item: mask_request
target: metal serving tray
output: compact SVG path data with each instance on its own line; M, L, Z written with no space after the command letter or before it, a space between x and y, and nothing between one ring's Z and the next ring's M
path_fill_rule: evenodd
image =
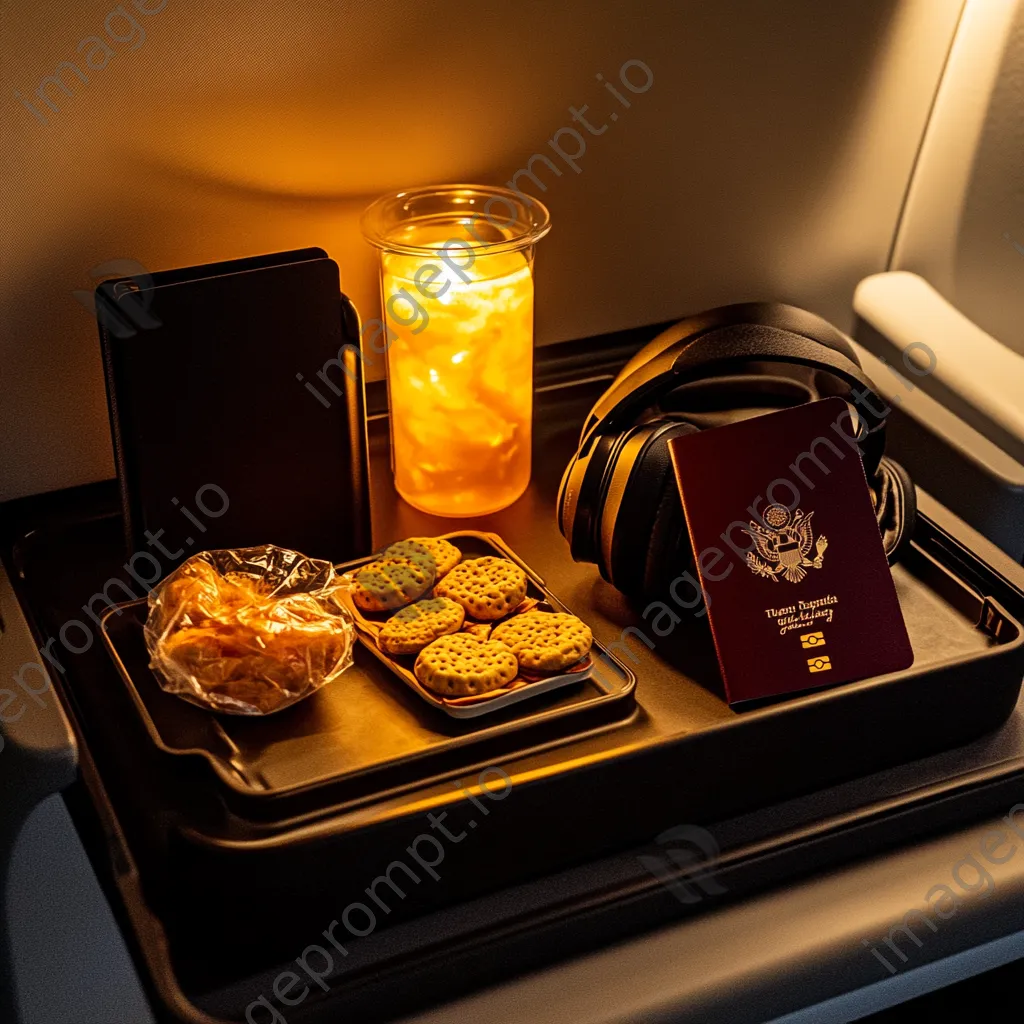
M455 754L460 764L486 761L620 722L632 712L636 676L597 643L590 669L583 674L563 675L523 686L481 706L452 709L401 674L373 642L360 632L352 667L337 680L298 704L269 716L224 716L196 706L162 690L149 666L143 636L147 602L137 601L116 606L102 615L102 636L154 745L164 753L204 760L236 797L280 797L316 787L329 787L332 802L365 800L442 775ZM495 535L465 531L447 536L468 556L495 555L514 559L527 573L529 596L560 610L567 610L527 565ZM488 711L486 723L452 722L450 718L473 719ZM344 572L370 561L365 557L338 567Z
M348 601L358 632L359 641L425 702L456 719L476 718L588 679L608 695L628 696L635 685L628 682L632 674L619 663L612 660L600 645L595 646L594 653L566 672L539 678L518 678L507 692L470 698L445 699L421 685L411 668L416 658L392 656L381 651L375 639L388 614L377 616L364 613ZM497 535L474 531L461 531L441 535L469 558L493 556L512 560L522 568L527 578L527 598L540 602L535 606L543 611L570 611L555 598L528 566ZM354 560L336 567L341 573L348 573L371 563L374 556Z

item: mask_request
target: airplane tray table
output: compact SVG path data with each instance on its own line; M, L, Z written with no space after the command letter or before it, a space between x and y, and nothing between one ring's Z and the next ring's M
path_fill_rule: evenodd
M619 724L536 748L502 750L484 771L473 758L415 790L383 794L370 805L287 803L276 816L253 817L222 799L203 764L188 764L155 747L99 639L77 655L66 655L56 686L82 743L82 784L68 797L100 877L107 885L160 1013L169 1020L207 1021L202 1005L222 1019L241 1019L241 1009L262 990L258 974L293 959L360 897L399 858L418 863L420 836L453 835L419 885L378 912L364 939L348 935L344 977L287 1018L316 1021L343 997L348 1020L379 1020L469 986L439 931L405 944L398 938L427 914L642 844L672 825L722 820L974 740L1010 716L1020 690L1024 575L1004 559L996 573L957 540L963 524L940 508L927 505L914 555L894 573L921 671L846 686L740 714L714 693L716 670L709 638L687 624L649 650L627 629L647 623L589 567L571 563L551 514L558 478L601 381L538 394L533 484L516 506L466 526L498 533L637 675L637 709ZM26 500L5 508L4 555L40 644L47 643L119 566L121 532L114 488L95 485L70 495ZM1009 760L978 775L953 771L918 794L858 812L857 803L835 809L835 831L880 823L879 844L945 824L957 814L980 813L979 788L1020 776L1021 764ZM805 842L765 821L762 834L744 837L759 850L749 886L863 851L863 845ZM391 488L385 422L377 420L371 434L376 539L445 533L451 526L398 502ZM622 913L604 929L581 926L557 943L563 953L618 930L650 926L666 911L658 899L650 914ZM552 912L547 907L534 923L519 919L508 948L495 936L472 947L532 958L522 937L534 926L549 934ZM594 893L577 893L556 914L559 921L583 923L596 906ZM622 893L604 892L599 902L638 905L635 878ZM954 813L950 800L960 791L974 798ZM513 962L496 953L492 970L513 970ZM774 875L770 849L786 850ZM417 977L415 991L394 982ZM889 812L906 824L894 831Z

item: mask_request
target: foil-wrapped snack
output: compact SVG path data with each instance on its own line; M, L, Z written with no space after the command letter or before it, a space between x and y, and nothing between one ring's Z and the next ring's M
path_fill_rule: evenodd
M203 707L234 714L262 715L284 709L337 678L352 664L354 629L350 614L335 598L347 584L337 577L330 562L312 559L291 550L270 546L208 551L192 556L149 593L145 639L153 667L163 689Z

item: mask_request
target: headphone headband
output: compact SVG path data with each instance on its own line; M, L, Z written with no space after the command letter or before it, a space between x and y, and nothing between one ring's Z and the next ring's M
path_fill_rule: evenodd
M884 416L874 412L874 406L884 406L872 383L864 376L850 342L842 333L822 319L795 307L766 303L747 303L722 307L688 319L666 330L634 356L592 409L586 421L579 446L583 450L593 434L630 425L638 414L674 389L705 376L727 374L730 369L754 361L806 366L833 375L851 389L859 388L866 393L865 407L858 410L867 423L869 436L884 425Z

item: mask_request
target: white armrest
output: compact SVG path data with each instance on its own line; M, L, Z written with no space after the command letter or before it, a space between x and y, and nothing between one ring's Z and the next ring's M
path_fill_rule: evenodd
M1017 443L1012 448L1024 445L1024 358L985 332L947 301L920 276L904 271L875 274L861 281L854 295L854 308L857 315L885 337L901 352L913 346L905 358L921 371L933 367L929 377ZM914 383L929 391L929 381L897 365L896 369Z

